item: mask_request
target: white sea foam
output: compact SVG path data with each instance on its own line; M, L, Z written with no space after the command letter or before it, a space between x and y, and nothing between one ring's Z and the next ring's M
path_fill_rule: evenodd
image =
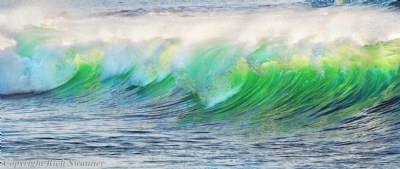
M100 62L103 71L100 75L103 79L123 73L135 66L136 70L132 76L132 83L139 85L145 85L175 69L181 69L185 67L185 61L190 55L190 51L207 42L224 39L245 53L252 51L259 41L267 39L289 46L294 44L298 46L304 41L316 45L332 43L343 40L350 41L355 45L360 45L400 38L400 22L398 13L387 9L368 7L303 8L271 8L263 12L249 13L207 13L152 15L144 15L131 17L91 15L73 11L59 10L55 7L25 5L11 9L0 14L0 94L7 94L48 90L58 86L68 81L76 70L76 59L82 59L87 55L77 57L73 56L72 60L65 59L68 48L75 48L79 51L91 48L99 49L105 58ZM159 62L164 49L163 45L174 41L176 47L167 54L173 59L166 62ZM160 38L158 46L150 42ZM50 30L57 30L55 34L46 33Z

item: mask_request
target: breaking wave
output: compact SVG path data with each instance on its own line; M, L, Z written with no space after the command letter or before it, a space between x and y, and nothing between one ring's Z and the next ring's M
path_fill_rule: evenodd
M156 97L173 90L182 91L191 95L188 99L196 103L196 111L181 117L182 121L194 123L206 120L224 120L228 115L232 117L239 116L255 123L269 120L296 121L295 126L319 126L342 120L355 112L369 109L386 101L399 97L400 23L397 18L398 13L385 9L376 9L372 7L353 7L312 9L308 12L294 9L276 10L248 15L238 14L217 14L210 16L182 16L174 14L159 16L148 15L129 18L110 16L77 18L73 16L50 16L41 8L22 8L1 16L2 33L0 47L0 93L4 98L8 95L31 93L40 94L48 92L59 95L76 95L99 88L117 88L140 95ZM24 17L35 12L35 18ZM20 22L14 23L12 18L19 18Z

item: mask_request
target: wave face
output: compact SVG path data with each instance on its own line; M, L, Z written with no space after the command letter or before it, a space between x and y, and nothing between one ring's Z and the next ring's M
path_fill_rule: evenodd
M51 129L45 126L49 132L38 132L39 138L32 136L21 138L11 135L3 142L12 146L5 150L6 155L27 155L12 147L22 146L12 139L37 139L51 137L48 150L38 147L26 153L31 155L54 149L53 155L60 151L56 145L62 144L77 148L78 152L67 154L74 157L82 153L92 157L102 156L89 151L93 149L103 154L106 160L111 160L116 156L122 159L132 153L150 160L154 154L169 158L168 166L173 166L175 161L188 157L204 158L216 166L228 163L230 159L215 157L203 150L208 145L226 155L232 150L240 152L250 149L255 151L247 153L253 167L270 165L266 162L259 161L259 157L280 161L291 158L303 163L288 163L288 167L372 167L376 165L390 167L398 165L399 134L400 62L400 24L398 12L390 8L373 6L339 6L323 8L312 8L317 2L304 2L299 5L267 5L257 2L244 5L233 1L226 10L214 11L201 5L186 4L158 10L159 6L137 10L102 10L97 13L69 9L61 12L56 6L43 6L22 5L6 9L0 15L0 109L6 116L5 134L19 130L23 133L24 127L13 128L12 124L26 124L22 117L51 126L54 114L65 119ZM63 141L56 127L83 136L75 145ZM305 150L327 156L320 161L310 156L305 159L298 158ZM129 142L132 138L154 148L144 148ZM371 159L375 164L359 165L359 159ZM125 165L135 165L143 159L137 156ZM335 5L366 3L341 1ZM157 167L160 162L152 162L148 163L147 167ZM189 150L178 145L203 147ZM119 145L96 146L104 142L115 143ZM238 159L238 164L231 165L242 167L245 162ZM179 142L173 152L168 146ZM387 1L378 4L385 6L392 3ZM271 162L272 166L280 166L279 162ZM151 149L147 152L135 152L142 149ZM42 115L38 119L33 114ZM381 144L381 149L374 147Z

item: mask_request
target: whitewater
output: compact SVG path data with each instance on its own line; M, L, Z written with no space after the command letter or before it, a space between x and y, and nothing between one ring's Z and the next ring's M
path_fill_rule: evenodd
M42 1L32 2L11 1L0 4L0 76L1 160L21 160L34 159L99 160L105 162L105 168L266 168L398 168L400 153L399 131L400 125L400 15L397 1L370 1L305 1L131 1L123 2L101 1Z

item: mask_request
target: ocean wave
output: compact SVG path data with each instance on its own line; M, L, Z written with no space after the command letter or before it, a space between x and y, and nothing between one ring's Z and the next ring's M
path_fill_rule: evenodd
M27 33L18 34L16 40L17 46L4 49L1 56L0 91L2 95L32 92L42 92L56 88L67 83L73 79L95 78L99 81L106 81L111 78L124 75L124 81L129 81L130 85L144 87L151 83L160 81L170 75L176 80L177 85L196 94L202 103L210 107L237 95L253 93L252 88L259 88L258 94L266 90L260 97L274 96L274 92L285 94L270 98L265 100L271 101L285 98L294 101L291 97L310 96L314 93L325 94L318 97L327 99L326 92L338 90L336 96L348 97L346 92L368 93L359 100L368 99L369 93L380 94L391 85L396 85L396 80L399 60L399 40L381 41L370 44L359 46L349 40L338 41L331 43L314 43L307 41L301 41L290 45L279 41L264 40L259 42L253 50L245 49L236 44L226 40L212 40L206 43L201 43L182 53L176 53L180 42L175 39L156 39L135 43L124 41L94 45L58 45L54 39L58 33L50 35L48 29L33 28Z
M0 56L0 95L14 95L12 94L54 92L60 94L74 95L103 86L126 89L124 91L152 97L173 90L179 90L193 95L190 99L198 104L200 112L211 112L202 120L224 118L220 114L227 113L244 113L250 110L259 116L247 116L258 121L271 119L292 120L299 114L306 113L310 118L304 119L318 126L327 124L320 117L339 120L347 114L366 109L398 95L398 72L400 57L399 23L396 18L397 13L389 10L361 7L339 9L317 9L307 12L290 9L279 12L251 14L251 18L243 15L216 16L183 18L175 15L165 16L151 16L131 18L98 17L80 18L46 17L46 13L37 9L27 10L42 13L43 18L12 25L8 19L2 20L3 26ZM203 118L195 112L182 118L183 121L192 117ZM22 10L18 10L9 15L23 16L27 14ZM301 21L291 17L294 15L301 17ZM111 21L119 25L110 25ZM343 112L338 115L334 113L339 111ZM374 17L363 17L367 14ZM241 24L245 19L247 24Z

